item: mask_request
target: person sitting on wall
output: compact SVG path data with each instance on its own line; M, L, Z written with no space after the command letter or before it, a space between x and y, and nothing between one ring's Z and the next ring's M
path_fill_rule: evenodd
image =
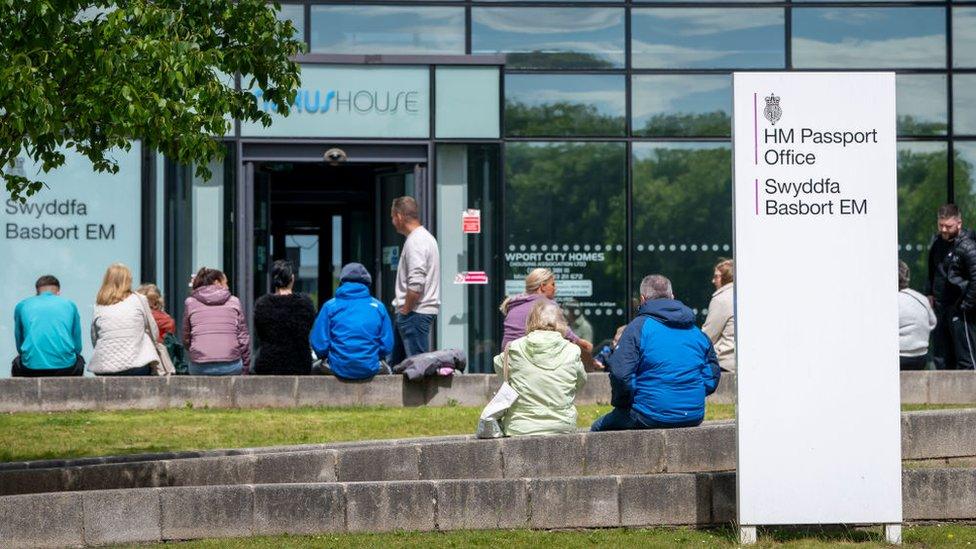
M254 369L256 374L289 375L307 375L311 373L312 361L308 337L316 316L315 306L307 295L293 292L295 281L294 265L288 260L278 260L273 263L271 274L272 292L258 299L254 308L254 324L258 341Z
M132 291L132 271L124 264L116 263L108 267L97 295L92 321L91 336L94 349L88 368L92 373L101 376L151 376L160 359L153 339L159 332L150 310L148 300L144 295Z
M309 339L313 350L323 360L322 370L343 379L354 380L368 379L380 373L390 373L390 368L381 361L393 351L394 341L391 319L382 303L370 295L371 275L364 266L358 263L349 263L343 267L340 273L340 284L335 294L321 309L312 328Z
M592 431L698 426L704 419L705 397L717 388L721 372L713 346L707 336L694 325L694 313L674 297L670 280L657 274L646 276L640 284L641 305L636 318L628 324L615 351L609 359L612 411L597 420L591 427Z
M82 349L80 318L76 305L71 301L60 296L60 281L51 274L39 277L35 284L36 295L20 301L14 309L14 331L17 354L12 363L12 377L83 376L85 363L81 355Z
M928 360L928 349L930 332L937 326L937 317L928 299L917 291L909 288L910 276L910 269L904 261L899 261L899 275L898 279L899 291L898 297L899 309L899 344L900 370L924 370Z
M191 295L186 299L182 323L183 343L190 355L189 374L194 375L235 375L248 373L250 362L250 336L247 323L239 299L231 294L225 274L219 270L202 267L193 278Z
M708 336L715 348L722 371L735 372L736 367L734 307L733 259L721 259L714 269L712 282L716 289L709 304L706 319L701 330Z
M600 344L598 352L594 354L594 363L597 370L606 371L609 358L618 346L620 339L627 325L623 325L619 326L611 340L607 340Z
M554 274L551 270L544 268L535 268L525 276L525 293L512 296L505 299L500 307L500 311L505 315L503 329L502 349L506 348L511 342L526 335L527 329L526 325L528 317L534 306L540 301L546 301L553 302L556 294L556 279ZM566 339L580 347L584 358L589 357L592 350L592 342L579 338L568 326L565 335Z
M175 321L170 315L165 312L163 305L163 297L158 287L150 282L139 286L136 290L136 292L143 295L147 298L152 315L158 327L158 341L163 342L166 335L175 335Z
M503 431L509 436L571 433L577 431L577 411L573 403L576 395L586 382L587 376L581 360L581 349L567 340L568 326L559 306L554 302L544 299L536 301L531 310L526 323L526 335L510 343L501 354L494 358L494 371L504 378L506 357L508 362L507 380L519 396L502 418Z

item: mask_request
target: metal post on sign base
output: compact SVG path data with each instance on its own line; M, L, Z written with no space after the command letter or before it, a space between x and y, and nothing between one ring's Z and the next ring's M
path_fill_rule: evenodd
M739 531L739 541L741 545L753 545L757 543L757 528L754 526L740 526Z
M902 545L902 524L885 524L884 529L886 542L893 545Z

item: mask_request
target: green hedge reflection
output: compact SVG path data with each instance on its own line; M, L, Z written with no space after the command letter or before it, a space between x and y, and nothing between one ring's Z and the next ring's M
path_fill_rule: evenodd
M611 337L616 327L625 321L625 314L617 315L617 310L626 311L625 252L615 248L625 244L626 203L625 194L626 146L622 143L590 143L536 142L532 143L507 143L506 148L506 175L505 218L508 245L518 251L525 245L527 251L541 251L541 246L579 247L612 246L604 262L590 262L585 269L574 268L573 272L582 274L594 284L592 298L579 297L578 301L593 301L607 304L600 307L602 313L611 308L614 314L588 315L587 319L593 326L596 341ZM506 261L506 279L523 278L527 268L511 268Z
M699 311L698 320L702 321L714 288L710 283L714 265L720 257L731 257L732 229L732 196L731 149L728 143L636 143L634 147L633 182L634 255L633 276L636 285L646 274L661 273L671 278L677 298ZM630 293L636 297L637 289L633 288Z

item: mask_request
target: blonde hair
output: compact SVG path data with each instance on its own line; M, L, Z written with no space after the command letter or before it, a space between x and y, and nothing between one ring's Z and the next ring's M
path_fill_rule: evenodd
M715 265L714 269L720 273L722 286L733 282L733 259L728 259L720 258L720 262Z
M536 268L529 272L525 277L525 294L535 294L541 286L555 279L555 275L551 270L544 268ZM503 314L507 314L509 303L512 297L507 297L500 306L500 310Z
M535 305L529 315L526 324L526 334L530 333L537 330L544 330L555 331L565 337L569 329L566 321L558 304L548 300L539 300Z
M154 284L150 283L146 283L139 286L136 290L136 292L145 296L146 296L151 309L155 310L164 311L162 295L158 287Z
M125 265L121 263L116 263L109 266L105 273L101 287L98 292L96 299L96 305L112 305L120 302L132 294L132 274L129 268Z

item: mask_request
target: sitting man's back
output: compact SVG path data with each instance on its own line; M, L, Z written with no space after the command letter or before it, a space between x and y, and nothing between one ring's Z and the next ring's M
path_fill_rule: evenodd
M82 350L80 319L76 305L71 301L60 296L60 283L54 276L46 275L37 280L35 287L37 295L20 301L15 308L14 318L15 341L18 354L12 365L12 376L83 376L84 360L80 357Z
M700 424L704 418L706 396L716 389L721 374L714 350L708 337L695 326L693 312L681 302L674 299L669 279L659 275L649 275L641 284L642 303L637 316L626 328L616 349L609 359L613 411L595 421L592 431L692 426Z
M392 352L394 340L390 318L383 304L370 295L371 275L360 263L351 263L344 266L340 274L341 283L334 297L323 306L313 326L310 338L311 345L318 356L324 360L323 366L337 377L356 380L371 378L382 370L381 360Z

